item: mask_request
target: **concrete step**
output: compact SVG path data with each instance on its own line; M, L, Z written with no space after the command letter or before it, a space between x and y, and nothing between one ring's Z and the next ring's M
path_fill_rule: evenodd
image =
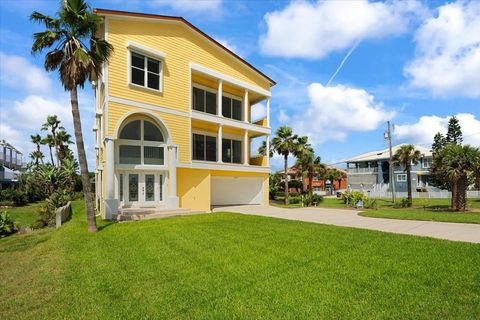
M112 220L123 221L134 221L145 220L158 219L176 216L189 215L205 213L204 211L197 211L189 209L170 209L148 208L127 208L119 210L119 214L112 216Z

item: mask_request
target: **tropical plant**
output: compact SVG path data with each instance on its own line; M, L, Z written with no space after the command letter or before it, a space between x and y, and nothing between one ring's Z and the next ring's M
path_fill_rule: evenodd
M267 154L267 150L266 152L267 147L266 145L266 141L262 141L262 145L258 148L258 153L263 156L266 156ZM268 157L271 158L273 157L274 151L272 143L269 143L269 146Z
M36 150L31 153L30 156L35 162L35 165L38 165L40 161L42 164L43 162L43 154L41 151L42 138L41 137L39 134L29 136L31 137L31 142L36 145Z
M452 187L452 206L457 211L465 211L467 199L466 198L466 192L469 184L474 183L480 163L480 149L469 145L463 145L449 144L437 153L437 166L436 170L442 172L451 183Z
M322 167L320 156L316 156L313 149L309 147L307 147L303 149L303 151L298 153L297 157L296 166L298 171L300 175L308 178L308 188L307 186L308 194L308 205L311 205L313 201L313 182L314 176L318 175Z
M73 155L69 147L70 144L73 144L73 141L71 139L71 135L64 130L60 130L56 135L57 155L60 164L63 164L64 160L69 158L73 158Z
M279 174L278 173L274 173L269 175L269 196L271 200L275 200L275 196L280 189L281 185L281 178Z
M51 133L51 141L52 139L54 149L57 156L57 162L59 161L58 156L58 148L57 133L57 129L64 130L66 129L60 125L61 122L56 115L48 115L45 123L42 125L41 130L44 131L50 131Z
M48 133L46 137L42 139L42 144L47 145L49 150L50 157L52 166L56 165L55 164L53 156L52 147L53 149L55 145L55 141L52 135Z
M398 148L392 158L393 165L399 166L403 166L405 172L407 176L407 192L408 206L411 207L412 205L412 189L411 174L411 170L412 164L417 165L421 157L421 152L415 149L415 145L408 144L407 145L403 145Z
M17 223L14 222L8 213L4 211L4 212L0 213L0 238L5 237L14 233L18 231L18 227Z
M298 136L293 133L291 128L287 126L280 126L276 132L276 136L272 140L272 145L274 150L280 155L284 156L284 165L285 197L285 205L289 204L288 193L288 156L296 152L298 148L297 144L298 140Z
M45 31L35 33L32 48L32 53L42 52L44 49L54 48L45 55L45 67L47 71L59 70L61 83L70 94L75 135L82 179L83 190L86 206L88 230L92 232L97 231L93 202L88 175L88 169L82 132L80 113L78 105L78 87L83 88L87 79L94 81L99 78L103 65L108 59L114 47L105 40L97 38L96 33L102 21L101 17L92 12L84 0L64 0L56 17L51 17L35 11L30 16L31 20L41 23L46 27Z

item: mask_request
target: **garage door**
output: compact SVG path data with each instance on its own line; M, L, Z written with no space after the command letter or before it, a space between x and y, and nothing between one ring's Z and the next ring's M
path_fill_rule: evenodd
M211 203L213 206L224 205L232 205L255 204L263 204L263 178L239 177L212 177L211 184Z

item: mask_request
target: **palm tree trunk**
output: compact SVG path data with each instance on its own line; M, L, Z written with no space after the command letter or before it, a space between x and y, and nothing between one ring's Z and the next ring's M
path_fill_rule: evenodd
M56 166L55 165L52 152L52 148L50 145L48 146L50 155L51 161L52 166Z
M456 203L457 189L457 183L456 179L452 179L451 184L451 208L455 208Z
M411 207L412 205L412 191L411 174L411 169L410 165L408 165L406 166L407 176L407 193L408 207Z
M76 142L82 181L82 185L84 196L86 208L88 229L89 232L96 232L97 230L92 195L90 191L90 185L87 161L84 145L81 124L80 111L79 113L77 88L75 87L70 91L71 97L71 102L75 136Z
M309 197L308 201L308 205L311 206L312 202L313 192L313 174L309 173L309 177L308 175L309 180L308 193Z
M288 155L284 155L284 164L285 182L285 205L287 205L289 204L288 193L289 195L288 184Z
M458 211L465 211L466 207L466 191L468 184L467 176L464 174L460 174L457 180L456 192L455 201L455 210Z

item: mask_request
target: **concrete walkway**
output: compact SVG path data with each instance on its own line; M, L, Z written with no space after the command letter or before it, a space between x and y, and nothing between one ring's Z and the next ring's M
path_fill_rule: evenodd
M244 206L235 206L217 207L212 211L217 212L221 211L279 218L340 226L366 229L403 234L431 237L435 238L475 243L480 243L480 224L455 223L426 221L404 220L363 217L357 214L361 211L339 209L323 208L315 208L311 207L307 208L290 209L280 208L272 206L246 205Z

